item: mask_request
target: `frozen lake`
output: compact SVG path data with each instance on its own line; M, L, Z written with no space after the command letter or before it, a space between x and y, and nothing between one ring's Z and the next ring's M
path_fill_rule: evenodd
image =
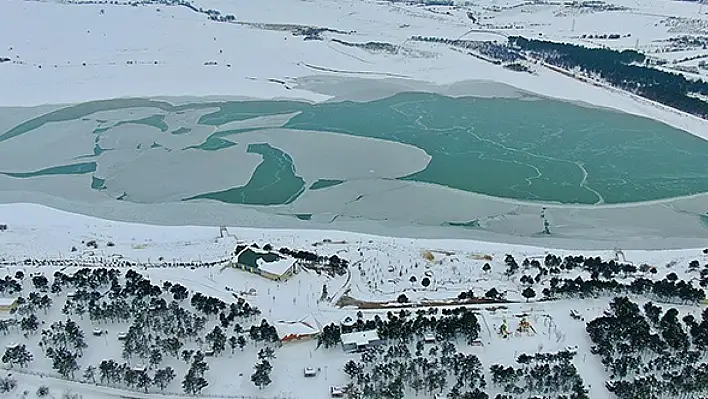
M331 101L317 104L302 101L195 99L116 99L65 106L0 109L0 201L9 202L23 199L90 213L87 206L110 208L118 219L145 219L136 208L159 204L161 209L202 209L205 213L180 211L169 215L149 210L155 223L231 224L294 227L331 227L370 222L401 228L419 226L439 229L441 235L475 235L491 233L546 239L586 237L606 240L628 235L633 238L670 236L675 238L704 236L708 231L702 193L708 191L708 141L650 119L517 93L503 97L475 96L453 97L427 92L403 92L354 101ZM551 236L542 234L544 219L550 223Z
M226 188L214 183L214 191L200 192L192 190L180 200L207 198L229 203L260 205L280 205L292 202L310 185L326 180L344 184L364 176L348 174L349 165L315 167L321 176L298 174L298 162L285 149L258 137L276 129L284 136L314 136L305 132L328 132L387 141L389 146L398 142L423 151L431 157L424 167L406 155L383 164L370 153L352 160L347 154L351 149L331 139L331 146L316 140L304 144L310 153L330 153L349 163L372 164L373 178L397 179L427 183L490 196L520 200L578 204L606 204L647 201L690 195L708 191L708 142L690 134L646 118L537 98L502 98L450 97L429 93L402 93L382 99L363 102L344 101L315 104L293 101L254 101L196 102L175 106L166 102L144 99L125 99L91 102L43 114L7 129L0 137L0 153L15 149L12 144L24 142L23 158L36 159L37 167L21 170L6 152L0 171L17 178L67 174L92 174L105 181L102 190L112 188L112 180L120 180L127 198L141 198L143 182L132 182L109 173L136 156L155 160L154 164L146 166L136 178L145 179L153 175L189 187L182 175L161 173L161 158L183 158L185 153L199 153L182 166L202 170L218 158L213 152L227 152L232 166L241 165L244 151L262 159L245 185L235 179ZM45 163L43 141L61 136L65 146L80 148L93 138L93 152L77 152L60 165ZM106 151L121 151L126 161L110 156ZM177 199L151 195L153 202ZM222 164L209 175L229 171ZM377 175L375 166L389 169ZM201 180L213 180L207 174Z

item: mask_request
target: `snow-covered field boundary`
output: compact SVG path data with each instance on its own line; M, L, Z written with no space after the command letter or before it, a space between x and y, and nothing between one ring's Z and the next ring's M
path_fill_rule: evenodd
M55 373L52 373L24 368L11 368L5 365L1 365L2 369L15 375L20 374L22 382L32 382L38 385L45 385L49 381L66 387L67 391L74 391L84 393L89 392L116 397L136 399L181 399L194 398L195 396L182 393L165 391L158 393L146 393L138 389L129 389L113 387L99 382L93 383L88 383L79 381L63 379ZM226 394L220 395L204 393L197 396L201 398L226 399L293 399L293 397L277 395L278 396L262 396Z

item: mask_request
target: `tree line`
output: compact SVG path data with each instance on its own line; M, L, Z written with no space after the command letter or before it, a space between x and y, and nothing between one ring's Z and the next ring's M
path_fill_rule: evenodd
M706 299L704 289L693 287L691 283L680 280L673 280L666 279L655 281L644 278L638 278L627 284L612 279L608 281L595 279L585 280L581 277L573 279L560 279L554 276L550 281L550 287L544 288L543 293L547 298L568 297L595 297L605 294L632 294L649 296L664 301L678 301L682 303L697 303Z
M590 48L578 45L525 38L520 36L510 36L507 41L511 47L543 59L547 63L569 70L578 68L584 73L599 76L611 85L708 120L708 103L694 96L696 93L708 97L708 83L699 79L693 80L686 79L682 74L664 71L645 65L646 56L634 50L619 51L607 48Z

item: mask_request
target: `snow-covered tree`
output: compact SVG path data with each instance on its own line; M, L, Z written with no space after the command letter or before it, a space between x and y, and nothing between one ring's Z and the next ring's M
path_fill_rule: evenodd
M263 360L254 366L255 371L251 376L251 381L257 386L261 389L268 385L272 382L270 378L270 371L272 370L272 366L270 364L267 360Z
M154 383L159 387L161 391L165 389L172 382L176 376L175 372L172 368L168 366L168 367L161 369L156 370L154 378Z

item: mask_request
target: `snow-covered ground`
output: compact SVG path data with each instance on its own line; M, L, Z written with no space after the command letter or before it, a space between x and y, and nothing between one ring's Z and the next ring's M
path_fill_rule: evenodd
M80 102L117 97L170 96L170 101L182 103L195 96L226 98L296 98L317 101L332 99L366 100L402 91L421 90L456 95L510 96L525 92L648 116L705 138L708 122L604 86L585 83L536 64L534 74L514 72L442 45L408 40L413 36L505 41L510 34L617 48L636 48L669 61L702 54L703 48L686 48L680 53L666 52L669 38L700 35L707 19L705 7L693 2L628 1L586 5L545 2L482 1L449 7L363 0L269 0L254 2L195 0L192 7L163 4L157 1L42 1L8 0L0 3L0 58L10 59L0 64L0 105L11 107ZM2 176L1 202L30 202L111 219L167 224L204 224L353 230L388 235L436 237L449 236L521 242L567 247L677 248L698 245L705 234L705 196L632 206L596 208L548 205L554 236L538 238L540 205L514 203L428 185L367 186L366 181L346 186L346 192L323 190L293 205L256 210L211 203L149 205L109 202L101 192L87 192L84 176L71 176L58 180L44 177L22 180ZM255 166L256 156L239 152L236 172L216 176L221 187L246 180ZM8 127L57 107L48 105L37 108L5 108L0 125ZM177 193L184 188L154 169L152 191ZM373 51L346 46L337 40L353 43L374 42L399 46L397 52ZM441 221L483 221L483 230L439 227ZM205 12L211 9L235 17L233 22L211 21ZM45 162L54 166L67 140L46 153ZM149 137L141 130L123 126L118 134L127 137ZM345 146L365 155L370 147L362 139ZM34 168L35 157L17 157L9 171L26 163ZM308 29L326 29L317 40L306 40ZM141 159L126 168L138 174L145 168ZM443 194L448 207L429 207L430 201L439 201ZM622 34L620 39L596 39L597 34ZM297 220L292 214L312 214L312 221ZM232 155L206 154L216 163ZM199 176L196 169L174 175ZM579 239L592 240L601 244L579 243ZM197 138L207 130L192 132Z
M0 206L0 219L8 228L0 234L0 259L18 266L5 266L4 276L13 276L20 270L27 276L41 272L50 279L56 270L70 275L79 268L62 266L34 266L29 263L63 259L87 264L115 259L139 262L144 265L134 269L159 286L165 281L177 282L194 291L232 303L234 293L252 291L243 298L263 311L262 316L274 324L280 321L293 322L313 316L319 326L339 322L348 316L356 319L359 310L368 318L395 308L398 295L404 293L412 303L451 302L460 292L472 290L478 298L493 287L517 303L477 306L483 346L468 346L458 341L460 349L479 356L486 370L492 363L511 364L519 353L552 352L576 345L579 354L574 361L593 398L608 397L602 381L608 378L598 359L589 353L590 342L584 331L584 323L568 316L574 310L587 320L597 317L607 305L609 296L594 299L539 302L542 288L548 287L548 275L532 287L538 295L526 303L520 293L519 275L537 273L524 265L514 277L504 275L506 254L514 256L521 265L523 259L542 261L547 254L596 256L636 265L646 264L656 268L656 274L642 273L642 277L658 280L673 272L686 282L698 276L687 267L692 259L704 264L708 259L701 249L665 251L572 251L466 240L403 239L332 231L265 230L230 227L222 238L219 227L167 227L114 222L68 213L37 205L13 204ZM343 353L340 348L317 348L315 341L286 343L277 350L272 375L273 383L263 390L256 388L249 379L259 346L249 343L242 352L238 349L208 360L210 385L202 392L208 395L253 395L261 397L328 398L328 387L346 384L348 380L342 369L343 364L359 355ZM336 255L350 261L350 273L336 278L304 270L286 281L276 282L240 270L222 267L157 267L164 262L210 262L228 258L238 243L266 245L311 251L324 256ZM57 395L68 389L88 397L126 395L124 386L100 387L61 380L52 372L50 360L37 352L38 333L24 339L12 328L8 335L0 335L2 347L20 340L35 351L35 359L28 369L9 370L20 383L20 392L46 385ZM88 348L79 362L82 368L109 358L121 359L121 345L116 345L115 336L129 327L126 323L97 323L87 318L75 318L87 336ZM517 329L520 314L526 314L536 333L502 338L497 332L505 321L511 330ZM48 314L36 313L45 323L40 329L64 317L60 312L67 295L65 291L51 296L55 304ZM181 379L188 366L182 361L165 359L163 365L172 365L178 378L164 391L179 395ZM379 304L380 309L357 309L356 305L338 306L343 297L356 301ZM304 367L320 368L317 378L307 380L301 374ZM560 272L559 278L590 277L585 271ZM681 310L699 317L701 308L671 304ZM94 337L90 333L95 327L108 328L108 336ZM261 317L255 317L239 321L247 329ZM433 281L427 288L420 283L426 277ZM328 296L322 301L322 286L327 286ZM24 284L29 292L32 284L27 277ZM143 398L142 394L132 392L126 396ZM485 263L490 263L491 270L482 270ZM44 377L26 374L39 371ZM97 248L87 247L94 240Z
M504 275L504 255L511 254L520 262L525 258L541 260L550 253L562 257L570 255L598 256L606 260L628 261L636 266L647 264L658 268L659 273L649 277L659 279L672 271L689 280L688 264L691 260L708 261L708 255L703 253L701 248L673 250L622 250L610 247L599 251L583 251L454 239L419 239L388 237L336 231L309 231L228 227L228 234L221 237L218 227L176 226L159 226L109 221L87 216L73 214L34 204L0 204L0 221L8 226L8 230L2 233L0 258L9 263L20 263L27 259L71 259L84 262L107 262L111 259L124 259L143 264L159 265L168 262L214 262L231 258L237 244L271 244L275 249L283 247L308 250L327 257L337 255L351 262L352 278L341 277L331 280L330 295L345 285L356 299L368 301L390 301L403 292L417 300L452 298L474 286L480 295L492 288L508 290L508 299L521 300L519 285ZM264 280L238 273L243 282L235 283L234 288L247 291L250 283ZM190 279L182 274L184 269L157 269L157 273L175 273L173 278ZM321 286L316 284L300 288L318 296ZM433 282L428 288L422 286L421 281L427 275ZM576 278L576 272L556 276L562 278ZM86 243L94 240L98 245L97 249L87 247ZM491 271L486 272L481 269L485 263L490 263ZM204 274L206 270L197 268L193 273ZM527 273L536 276L532 269ZM211 280L216 277L209 271ZM551 276L542 279L547 283Z
M234 23L210 21L205 14L183 6L156 4L129 6L127 2L44 2L9 0L2 3L0 11L0 56L12 60L2 64L0 104L10 106L66 103L126 96L222 95L267 98L301 98L318 101L331 97L297 85L298 78L314 75L326 75L375 78L396 77L407 79L413 89L423 81L444 85L467 80L498 81L542 95L617 109L654 118L699 135L708 130L706 123L646 101L581 82L539 66L536 76L514 72L439 45L409 41L412 36L428 36L505 41L508 35L521 35L621 48L661 44L656 41L680 35L698 35L705 31L708 18L698 2L671 2L671 8L659 1L629 1L604 4L627 9L620 11L574 6L491 1L455 7L425 6L365 0L338 0L233 2L216 0L193 0L194 9L213 9L235 18ZM398 53L376 52L345 46L334 40L358 43L373 41L400 47ZM304 35L292 35L298 27L328 28L337 32L322 32L322 40L303 40ZM621 33L622 40L581 39L582 34ZM342 98L352 93L338 93Z

